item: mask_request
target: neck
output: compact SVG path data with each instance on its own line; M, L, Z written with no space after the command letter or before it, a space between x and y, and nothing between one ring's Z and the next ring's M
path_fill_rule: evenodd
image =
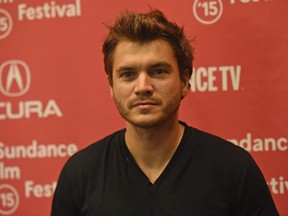
M153 128L139 128L127 123L127 128L125 136L127 146L129 150L133 156L136 162L152 183L157 179L171 159L179 144L183 134L184 130L184 126L180 125L177 120L173 122L168 122L164 124L159 127Z

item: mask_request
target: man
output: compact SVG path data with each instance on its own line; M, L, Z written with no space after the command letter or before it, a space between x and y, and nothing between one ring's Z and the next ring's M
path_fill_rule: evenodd
M144 215L155 216L189 216L193 215L214 216L220 215L239 216L270 216L279 215L275 207L263 175L250 155L244 150L222 139L190 127L178 119L178 109L181 101L189 92L189 80L192 73L192 49L181 28L166 19L162 12L155 10L145 14L130 12L123 13L112 26L103 46L105 69L108 76L111 93L119 112L126 122L126 128L110 135L76 154L69 159L61 173L55 193L53 202L52 211L52 216L94 216L98 215L109 216L140 216Z

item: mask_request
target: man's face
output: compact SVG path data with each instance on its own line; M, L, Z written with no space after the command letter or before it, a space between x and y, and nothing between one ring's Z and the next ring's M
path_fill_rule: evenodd
M178 110L181 100L189 91L187 84L189 80L189 72L184 80L180 78L177 61L169 43L160 39L148 42L142 43L127 41L121 41L117 46L113 58L113 84L110 88L111 94L122 117L129 123L137 127L148 128L159 126L170 119L178 118Z

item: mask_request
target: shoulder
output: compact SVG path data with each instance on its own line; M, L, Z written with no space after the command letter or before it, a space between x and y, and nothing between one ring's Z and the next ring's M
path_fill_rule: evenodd
M115 148L119 148L119 144L121 140L124 135L125 130L123 129L111 134L96 142L91 144L85 148L79 151L70 157L67 161L64 167L64 169L71 170L79 170L83 171L88 170L88 171L96 165L101 165L105 159L106 158L108 157L109 153L110 152L115 150Z
M187 126L188 136L190 140L187 145L190 149L192 153L191 157L201 165L201 169L205 170L211 178L220 182L219 185L222 185L223 181L228 186L230 185L233 192L238 193L239 188L241 185L241 190L252 183L257 185L253 185L254 188L258 187L261 190L267 192L267 187L266 182L262 173L256 162L250 154L244 149L222 138L206 132ZM239 185L236 189L235 185Z
M190 126L186 125L185 126L185 132L187 135L187 139L203 148L208 148L213 150L226 151L232 151L239 152L243 154L247 154L247 151L240 147L216 135L206 132Z
M221 164L234 166L237 164L239 168L244 164L242 163L254 164L255 162L249 152L242 148L220 137L204 131L186 125L185 133L186 137L185 140L191 148L191 151L196 151L199 156L201 155L202 159L208 161L212 163Z

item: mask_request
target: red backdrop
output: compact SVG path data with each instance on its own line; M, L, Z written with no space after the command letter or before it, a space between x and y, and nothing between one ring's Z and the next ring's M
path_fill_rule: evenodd
M223 137L248 150L261 167L281 215L288 216L288 159L287 155L288 147L288 101L288 72L288 22L287 15L288 1L284 0L167 0L163 1L155 0L140 1L128 0L95 1L91 0L38 0L0 0L0 215L31 216L48 216L54 190L59 173L64 163L70 155L108 134L123 127L124 123L118 114L109 93L108 83L104 72L101 48L106 32L103 22L111 23L119 12L125 9L141 11L148 11L150 6L161 9L170 19L184 26L187 35L192 39L195 49L195 71L191 83L191 92L183 102L181 108L181 119L191 125Z

